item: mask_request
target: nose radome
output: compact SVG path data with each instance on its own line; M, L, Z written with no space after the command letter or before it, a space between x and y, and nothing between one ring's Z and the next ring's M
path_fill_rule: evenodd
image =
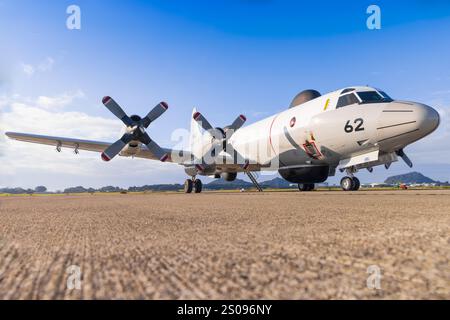
M440 123L440 117L438 112L433 108L429 106L422 104L416 103L414 107L415 111L414 113L417 120L417 125L419 129L423 134L427 135L431 133L437 129Z
M382 110L378 121L377 134L378 145L384 150L388 151L400 149L427 136L438 128L440 121L439 113L431 107L420 103L397 101L390 104Z

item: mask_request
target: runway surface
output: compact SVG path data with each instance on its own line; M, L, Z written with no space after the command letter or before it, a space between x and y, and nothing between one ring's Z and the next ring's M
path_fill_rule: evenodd
M287 193L206 193L199 195L172 194L0 197L0 299L389 299L450 299L450 191L374 191L349 193L339 192ZM67 288L78 283L78 266L80 273L80 290Z

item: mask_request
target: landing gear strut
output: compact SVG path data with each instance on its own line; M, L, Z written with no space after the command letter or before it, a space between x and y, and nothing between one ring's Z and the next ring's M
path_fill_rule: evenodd
M344 191L356 191L360 189L361 184L359 179L355 177L351 177L347 176L341 179L341 186Z
M300 191L304 192L313 191L315 188L315 184L306 183L304 184L298 184L298 187Z
M185 181L184 188L184 192L187 194L189 194L193 192L197 193L201 193L203 189L203 186L202 181L193 177L192 179L188 179Z

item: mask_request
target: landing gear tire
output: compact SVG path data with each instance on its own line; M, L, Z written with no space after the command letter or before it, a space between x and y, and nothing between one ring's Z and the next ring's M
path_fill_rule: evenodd
M344 191L355 191L359 190L360 186L361 186L360 181L358 178L354 177L344 177L341 181L341 186Z
M202 192L203 186L202 181L198 179L196 179L193 184L194 184L194 187L195 193L200 193Z
M315 185L314 184L310 184L307 183L303 184L298 184L298 187L301 192L305 192L312 191L315 189Z
M360 180L358 178L354 177L353 176L354 188L353 186L353 191L358 191L360 189L361 185Z
M354 183L352 178L350 177L344 177L343 179L342 177L341 183L340 183L343 190L346 191L352 191L354 187Z
M193 193L192 192L194 188L194 184L192 180L190 179L189 179L185 181L184 188L184 192L187 194Z

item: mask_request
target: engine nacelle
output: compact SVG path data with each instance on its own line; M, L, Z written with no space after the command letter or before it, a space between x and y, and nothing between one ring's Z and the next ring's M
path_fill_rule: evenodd
M191 166L185 167L185 173L189 176L194 176L198 175L209 176L215 175L216 171L216 167L215 165L207 166L203 165L201 166Z
M237 173L233 173L227 172L226 173L222 173L222 177L225 181L230 182L232 182L236 180L237 178Z
M139 142L135 142L133 141L124 147L124 148L120 153L120 155L126 157L130 157L134 156L138 154L140 150L140 144Z
M301 167L284 169L280 169L279 174L286 180L292 183L321 183L327 180L329 173L329 166L307 166Z

